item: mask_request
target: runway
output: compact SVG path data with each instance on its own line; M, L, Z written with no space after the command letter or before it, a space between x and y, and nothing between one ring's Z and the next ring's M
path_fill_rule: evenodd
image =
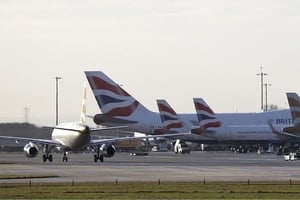
M116 153L114 157L105 159L103 163L94 163L93 158L93 154L70 154L68 163L62 163L62 154L53 154L54 158L53 163L42 163L41 153L35 158L27 158L21 153L3 153L0 153L0 175L17 175L22 176L29 175L44 175L58 176L53 178L34 178L31 182L73 182L112 182L144 181L153 182L160 180L162 182L190 181L201 182L205 179L206 182L213 181L241 181L245 182L249 180L252 181L283 181L296 180L300 181L300 161L284 161L283 156L278 156L274 154L264 154L258 155L254 153L246 154L235 154L231 152L192 152L184 155L171 152L152 152L147 156L130 156L129 153ZM28 183L28 179L0 179L0 183L8 183L12 182L23 183Z

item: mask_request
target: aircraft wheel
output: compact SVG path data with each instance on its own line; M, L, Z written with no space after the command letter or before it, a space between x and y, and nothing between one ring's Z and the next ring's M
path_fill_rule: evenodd
M95 153L94 158L94 162L97 162L98 158L98 157Z
M49 158L49 162L52 162L53 161L53 157L52 154L50 154L48 160Z
M102 163L104 160L104 156L102 155L100 155L99 159Z
M43 162L46 162L47 158L45 154L43 156Z
M63 162L68 162L68 158L67 157L63 157Z

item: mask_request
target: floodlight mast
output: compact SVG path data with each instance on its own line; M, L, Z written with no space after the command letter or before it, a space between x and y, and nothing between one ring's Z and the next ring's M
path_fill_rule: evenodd
M272 84L266 83L264 84L265 88L265 111L269 110L268 109L268 86L272 86Z
M264 111L263 98L263 92L264 80L264 76L268 75L268 74L263 72L262 66L259 68L261 68L261 72L256 74L258 76L260 76L261 80L261 111Z
M56 78L55 76L56 84L56 127L58 124L58 110L59 112L58 107L58 96L59 92L58 91L58 81L63 78L57 76Z

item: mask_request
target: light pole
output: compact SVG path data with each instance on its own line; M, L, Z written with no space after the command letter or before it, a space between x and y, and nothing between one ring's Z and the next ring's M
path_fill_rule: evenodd
M60 77L55 77L56 83L56 127L58 124L58 93L59 95L58 88L58 81L62 78Z
M269 74L265 73L263 73L262 66L259 68L261 68L261 72L256 74L256 75L261 77L261 110L263 111L264 110L263 101L263 85L264 85L263 81L263 77Z
M264 85L265 87L265 111L269 110L268 109L268 99L267 101L268 96L267 98L268 92L268 86L272 86L272 84L265 83Z

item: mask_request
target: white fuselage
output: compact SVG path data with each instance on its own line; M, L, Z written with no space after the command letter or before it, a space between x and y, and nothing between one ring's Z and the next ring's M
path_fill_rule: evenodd
M272 120L274 127L280 131L285 127L292 125L292 117L289 109L284 110L279 110L256 113L233 113L215 114L216 118L221 121L221 126L217 128L208 128L209 132L201 135L192 134L184 135L182 139L188 140L211 141L215 140L222 141L235 141L239 142L256 141L279 141L278 135L273 134L268 124L268 121ZM139 114L141 115L134 114L136 115L130 120L138 122L126 124L128 126L127 130L137 132L148 134L153 134L155 129L160 129L162 125L159 113L151 112ZM191 129L199 124L196 114L178 114L184 125L182 128L176 128L169 130L171 131L181 133L186 132L190 132ZM118 125L112 123L102 123L105 125L109 126Z
M79 123L63 123L56 126L58 127L54 129L52 133L52 140L60 143L68 150L76 151L84 149L90 143L91 137L89 131L86 130L86 126ZM73 129L71 130L62 130L64 129ZM79 131L74 131L74 130L78 130Z

